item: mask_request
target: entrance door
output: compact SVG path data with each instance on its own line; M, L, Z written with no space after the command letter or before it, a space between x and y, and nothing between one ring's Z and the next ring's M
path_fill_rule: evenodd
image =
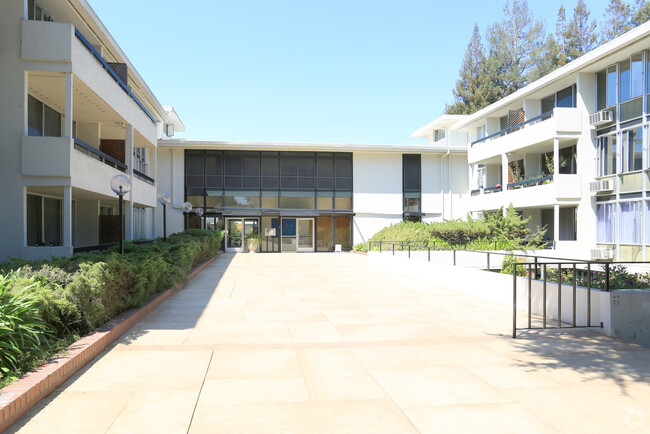
M314 252L314 219L310 218L298 218L297 221L297 251L302 252Z
M259 232L259 219L253 218L226 218L226 252L242 252L246 251L246 238L249 232L254 231Z

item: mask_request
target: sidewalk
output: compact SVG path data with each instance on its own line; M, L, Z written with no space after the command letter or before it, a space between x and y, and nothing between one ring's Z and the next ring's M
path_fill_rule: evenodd
M511 340L511 309L368 266L366 257L344 254L240 254L222 256L179 292L11 428L20 432L278 432L517 432L605 432L650 429L650 350L585 330L522 333L519 339Z

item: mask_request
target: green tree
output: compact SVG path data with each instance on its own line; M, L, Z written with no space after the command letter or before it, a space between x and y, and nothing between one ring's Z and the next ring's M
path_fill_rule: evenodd
M488 76L496 89L499 99L512 93L539 77L539 58L544 45L545 34L543 21L535 18L529 8L526 0L507 0L503 9L504 17L501 21L492 25L488 30Z
M601 43L606 43L630 30L633 27L630 6L621 0L610 0L609 4L604 15L604 21L601 27Z
M650 1L644 0L636 0L635 6L632 10L632 15L631 24L636 27L650 20Z
M452 91L454 98L453 103L445 107L445 112L449 114L471 114L496 101L495 97L491 97L491 92L487 75L487 66L479 29L478 25L475 24L472 36L466 50L460 71L459 70L460 77L457 81L455 87Z
M566 25L564 37L565 42L564 53L564 62L568 63L578 58L592 50L597 46L597 34L596 30L597 26L596 20L589 20L590 12L583 0L579 0L574 10L572 20Z
M526 244L533 245L540 244L546 232L546 228L538 228L534 231L528 227L532 217L522 218L521 214L515 210L514 206L511 203L505 213L502 206L498 211L492 212L484 212L484 219L491 232L491 239L498 241L512 241L522 245Z

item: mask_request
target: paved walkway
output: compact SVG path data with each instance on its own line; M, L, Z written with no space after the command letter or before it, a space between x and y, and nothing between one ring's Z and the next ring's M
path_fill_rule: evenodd
M21 432L45 433L60 432L371 432L609 432L650 430L650 351L588 331L525 334L515 341L510 338L511 309L366 266L366 258L349 254L238 254L220 257L184 290L173 297L13 427Z

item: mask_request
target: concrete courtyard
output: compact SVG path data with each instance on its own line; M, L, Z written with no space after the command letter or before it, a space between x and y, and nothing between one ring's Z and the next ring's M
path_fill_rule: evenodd
M34 433L73 432L370 432L613 432L650 430L650 350L584 329L522 333L517 341L510 338L512 309L368 266L365 257L349 254L240 254L222 256L189 284L13 426L13 431Z

